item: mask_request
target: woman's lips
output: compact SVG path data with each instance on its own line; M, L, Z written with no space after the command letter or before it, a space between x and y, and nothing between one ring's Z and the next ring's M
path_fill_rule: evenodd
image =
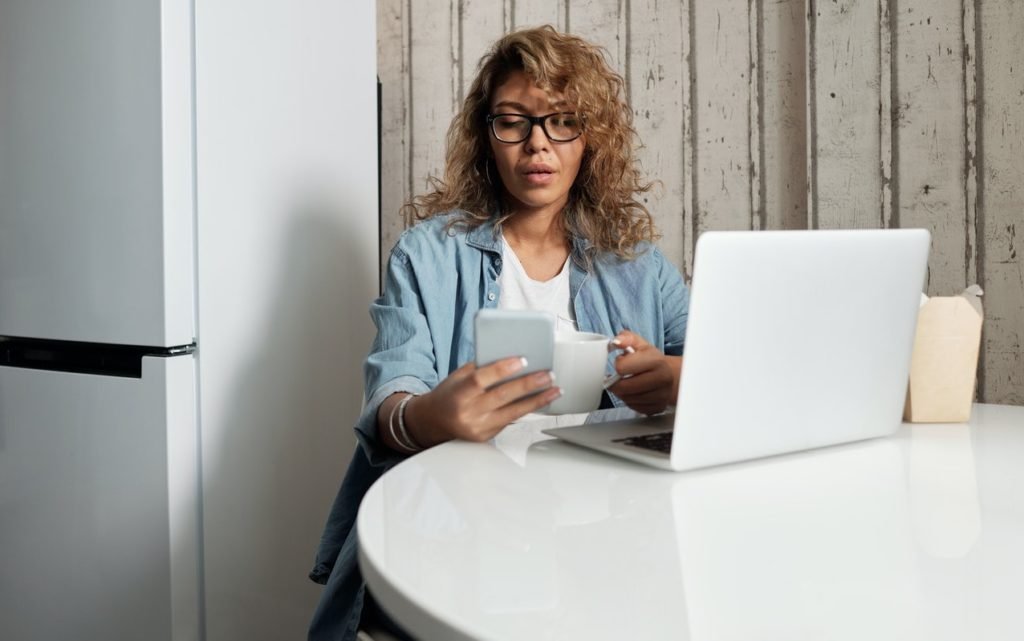
M528 166L523 173L524 178L529 184L536 185L546 185L551 183L555 178L555 172L547 165L534 165Z
M555 173L546 173L541 172L537 173L528 173L524 175L526 182L533 185L546 185L552 183L555 177Z

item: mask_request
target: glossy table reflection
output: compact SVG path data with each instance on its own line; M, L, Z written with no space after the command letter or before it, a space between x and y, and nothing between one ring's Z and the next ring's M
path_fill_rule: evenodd
M976 405L970 425L904 425L894 437L685 473L658 471L549 439L534 426L514 424L488 445L453 442L422 453L397 466L371 487L358 516L361 567L371 591L394 618L421 639L628 639L765 640L769 639L1018 640L1024 638L1021 585L1024 581L1024 407Z

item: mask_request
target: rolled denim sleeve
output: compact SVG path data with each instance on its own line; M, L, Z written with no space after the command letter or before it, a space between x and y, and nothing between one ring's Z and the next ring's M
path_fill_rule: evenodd
M422 300L422 293L412 262L399 243L393 250L389 261L383 294L370 306L370 315L377 328L377 334L364 367L366 404L354 428L372 466L389 465L404 457L383 444L377 431L377 413L382 402L396 392L426 393L435 387L439 379L430 328Z

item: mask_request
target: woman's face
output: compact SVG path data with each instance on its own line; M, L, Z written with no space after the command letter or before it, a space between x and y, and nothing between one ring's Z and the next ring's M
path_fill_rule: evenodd
M552 142L539 124L534 124L524 141L516 143L508 143L497 139L492 128L488 130L491 149L513 213L550 210L557 214L564 208L571 188L579 171L585 147L585 135L568 142ZM512 72L494 93L490 107L490 114L519 114L534 116L573 111L574 106L567 104L559 94L549 95L535 85L524 72ZM552 119L546 122L550 132L556 128ZM501 132L503 126L500 120L495 125ZM504 138L517 138L512 132Z

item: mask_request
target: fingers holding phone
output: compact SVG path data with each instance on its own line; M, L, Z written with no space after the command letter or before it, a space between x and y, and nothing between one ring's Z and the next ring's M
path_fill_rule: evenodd
M480 310L475 319L475 362L468 363L453 372L430 392L409 400L405 407L404 422L418 445L427 447L456 438L473 441L487 441L510 423L549 404L561 395L561 391L554 383L551 370L554 356L554 317L544 312L499 310ZM383 421L391 407L390 400L381 407L378 420Z
M469 362L454 372L429 393L415 399L407 408L408 423L422 445L428 446L456 438L473 441L487 441L511 422L548 404L560 395L560 390L553 386L550 370L543 370L521 375L529 364L521 356L505 358L481 367Z

